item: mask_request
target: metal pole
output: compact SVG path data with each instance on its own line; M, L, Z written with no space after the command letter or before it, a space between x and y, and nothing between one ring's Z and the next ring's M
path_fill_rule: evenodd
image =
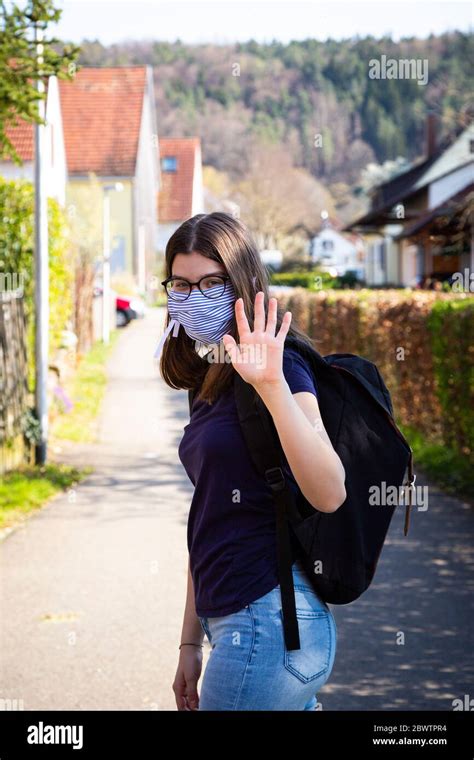
M46 126L35 123L35 296L35 398L36 414L40 424L40 439L35 448L35 463L41 465L46 462L47 456L48 426L48 403L47 388L48 384L49 318L49 279L47 201L45 182L46 178L43 163L45 154ZM34 27L37 59L40 68L43 61L43 31L36 23ZM38 111L41 118L45 119L45 99L38 98ZM36 83L36 88L39 94L45 93L44 81L39 77Z
M107 190L105 190L103 201L103 289L102 298L103 302L102 327L102 339L104 344L108 344L110 339L110 198Z

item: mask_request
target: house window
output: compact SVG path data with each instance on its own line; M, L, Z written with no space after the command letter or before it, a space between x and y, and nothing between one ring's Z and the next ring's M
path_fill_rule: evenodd
M327 239L322 241L322 247L323 251L327 252L331 252L334 248L334 244L332 240Z
M161 167L164 172L177 172L177 157L173 156L166 156L161 159Z

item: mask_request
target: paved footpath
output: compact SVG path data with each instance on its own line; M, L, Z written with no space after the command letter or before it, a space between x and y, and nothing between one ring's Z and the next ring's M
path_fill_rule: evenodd
M97 469L71 493L58 496L0 543L1 697L23 699L24 709L177 709L171 687L176 669L187 578L186 526L192 488L177 456L177 447L187 420L187 393L170 389L161 379L153 353L164 323L164 310L152 310L145 319L133 322L123 332L108 364L109 383L101 414L99 444L66 446L52 457L77 465L90 463Z
M144 320L133 322L124 330L108 364L109 383L100 419L100 441L94 445L66 445L50 457L73 464L94 464L95 472L68 494L58 495L0 543L0 698L23 700L24 709L175 710L173 684L185 598L187 564L186 523L192 489L176 453L188 417L186 392L169 389L159 375L153 352L164 323L164 310L151 310ZM413 512L409 536L404 538L402 509L395 515L373 586L355 604L333 608L338 626L338 650L332 677L318 695L324 710L422 709L452 710L452 700L473 694L472 626L472 507L431 488L428 511ZM404 632L404 644L397 644L397 633ZM204 665L210 651L206 641ZM427 482L418 474L417 485Z
M416 483L428 487L429 502L427 511L412 511L410 528L407 537L403 535L404 506L395 511L374 581L365 594L351 605L333 606L340 633L337 656L331 679L321 694L324 709L369 710L453 710L453 699L463 699L467 693L473 698L474 668L472 633L474 586L473 525L473 509L471 505L445 495L418 472Z

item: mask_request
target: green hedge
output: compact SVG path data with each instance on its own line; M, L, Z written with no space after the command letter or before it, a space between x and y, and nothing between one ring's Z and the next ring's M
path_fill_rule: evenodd
M335 277L326 272L315 269L311 271L270 272L270 283L276 285L280 285L306 288L310 291L317 291L323 288L340 289L348 286L352 287L358 283L357 279L353 273L349 272L345 276Z
M12 276L10 283L14 283L13 275L24 280L25 304L28 323L28 341L29 385L33 388L34 378L34 191L32 183L27 180L6 180L0 177L0 274ZM68 326L73 314L73 258L66 212L54 199L48 198L48 207L50 314L50 357L60 345L62 330Z
M462 454L471 454L474 450L474 299L462 301L444 301L435 303L427 321L430 333L433 358L433 364L438 392L439 403L442 409L443 439L448 446L455 448Z
M276 285L299 287L303 287L309 290L314 290L318 289L318 282L322 283L326 287L333 287L334 283L334 279L327 273L313 272L299 272L276 273L272 273L270 277L270 283Z

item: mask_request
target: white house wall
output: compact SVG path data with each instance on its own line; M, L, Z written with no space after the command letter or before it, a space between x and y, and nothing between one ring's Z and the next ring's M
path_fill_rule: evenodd
M366 267L366 278L367 284L375 286L385 284L386 280L385 272L381 258L381 251L385 241L382 237L370 241L368 248Z
M312 255L313 260L319 261L321 266L335 268L337 269L339 274L343 274L348 270L362 270L361 264L357 259L357 251L355 246L342 235L332 228L326 228L313 238ZM332 250L324 249L324 243L328 241L332 243Z
M46 174L45 181L46 195L57 200L63 207L66 202L66 192L67 170L61 113L57 77L49 76L46 104L46 118L43 163ZM8 180L25 179L34 184L34 161L28 161L19 166L12 161L1 161L0 166L0 175Z
M7 180L24 179L34 183L34 166L31 161L25 162L20 166L10 161L2 161L0 164L0 175Z
M418 266L417 262L418 254L418 246L405 239L400 242L401 270L401 284L406 287L412 287L416 284L418 271Z
M46 118L48 123L47 130L47 163L48 169L46 181L46 191L48 196L55 198L61 205L65 205L66 197L67 166L63 130L58 82L57 76L50 76L48 83L48 93Z
M393 285L398 284L399 279L398 262L398 244L389 236L385 236L385 243L386 277L386 282Z
M202 168L202 158L200 145L198 145L195 151L195 159L193 177L192 200L192 211L191 216L194 216L195 214L204 213L203 181Z
M159 224L158 235L158 249L161 253L165 253L166 246L169 239L176 229L181 225L181 221L176 222L162 223Z
M142 113L134 187L134 210L135 220L134 229L135 273L141 275L142 281L144 270L148 275L150 269L153 265L158 245L157 198L159 187L159 168L157 146L158 138L153 110L152 88L151 67L147 72L147 82L143 102ZM142 282L138 284L142 287L146 284Z
M462 190L474 181L474 163L470 163L433 182L429 187L428 200L428 208L432 209L443 203L454 195Z
M473 156L471 146L474 135L474 124L470 124L458 137L435 161L421 176L415 184L412 189L416 190L427 185L431 185L450 173L457 167L462 167L469 163L472 163Z

